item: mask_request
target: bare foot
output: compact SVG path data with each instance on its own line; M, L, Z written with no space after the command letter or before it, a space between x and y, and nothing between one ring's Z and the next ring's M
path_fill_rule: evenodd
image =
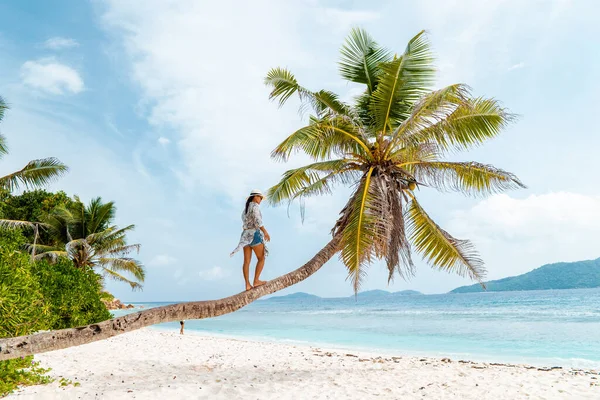
M246 283L246 291L250 290L254 287L248 283Z
M253 287L257 287L265 284L266 282L267 281L255 280L253 285L255 286Z

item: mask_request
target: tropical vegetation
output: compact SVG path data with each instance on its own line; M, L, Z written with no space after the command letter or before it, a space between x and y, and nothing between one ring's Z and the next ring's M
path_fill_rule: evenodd
M121 277L118 271L133 269L133 275L139 282L122 279L138 288L144 276L142 265L122 255L139 249L139 245L127 246L125 234L132 230L133 225L120 230L112 224L115 212L114 203L102 203L100 198L93 200L87 209L76 196L73 200L63 192L51 193L41 190L29 190L43 186L67 172L67 167L54 158L31 161L19 171L0 177L0 316L0 339L31 334L43 330L56 330L105 321L111 317L101 298L108 294L102 291L103 283L102 276L93 271L94 266L117 279ZM0 397L12 392L17 386L45 383L52 381L46 374L48 370L43 368L30 355L0 362ZM73 216L60 220L68 230L66 243L56 230L59 215L66 216L79 211L80 217ZM89 244L92 248L88 253L65 251L78 248L75 243ZM5 136L0 135L0 158L8 153ZM8 106L0 97L0 121L4 116ZM30 189L18 194L13 193L22 189ZM76 235L86 235L82 239Z
M51 266L45 261L32 263L29 255L21 250L27 239L18 230L0 230L0 316L0 338L25 335L42 330L54 330L100 322L112 317L100 299L101 283L97 274L90 270L81 270L74 268L69 260L65 259ZM30 356L13 360L0 361L0 396L9 393L19 385L46 383L50 379L44 374L48 371L43 369Z
M385 259L390 278L397 274L406 278L414 273L413 251L419 253L435 268L468 276L479 281L483 279L484 269L482 261L469 241L455 238L436 224L417 199L418 190L431 188L442 191L455 191L469 195L484 195L524 186L513 174L483 163L446 161L448 153L475 147L496 136L515 118L494 99L472 96L468 86L458 84L433 90L434 67L430 46L423 31L411 39L402 54L393 54L379 45L363 30L354 29L341 49L340 73L349 83L362 85L364 92L351 104L344 103L336 94L326 90L312 91L298 84L294 75L286 69L276 68L268 72L265 83L272 89L270 97L283 105L293 95L299 95L303 110L313 109L308 124L290 135L273 152L273 157L285 161L296 152L304 153L314 160L309 165L286 172L280 182L268 191L270 203L278 204L332 191L336 184L351 184L354 191L333 228L331 241L306 263L297 269L250 290L219 300L182 303L141 311L134 318L122 317L89 326L0 340L0 359L8 359L39 352L54 350L96 341L154 324L178 320L210 318L235 311L259 298L298 283L312 275L339 252L357 291L366 273L366 267L376 259Z
M30 252L37 259L44 259L55 262L61 257L70 259L77 269L98 269L102 275L128 284L134 289L139 289L145 277L145 271L141 262L128 256L133 252L139 252L140 244L128 244L126 235L134 229L135 225L129 225L123 228L114 225L116 210L114 202L104 203L100 197L92 199L87 206L77 196L67 204L61 204L42 217L46 229L50 237L49 244L32 244L28 246ZM133 279L127 277L124 273L133 276Z

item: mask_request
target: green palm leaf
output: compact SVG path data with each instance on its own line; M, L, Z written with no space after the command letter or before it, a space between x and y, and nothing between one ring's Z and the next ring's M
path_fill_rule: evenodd
M437 161L435 162L419 162L405 166L408 170L412 172L417 180L428 186L433 187L441 191L456 191L472 195L487 195L501 192L512 189L527 188L514 174L492 166L474 162L451 162Z
M476 98L466 100L449 116L418 132L405 136L405 142L416 143L427 141L434 141L446 149L464 150L474 146L479 145L496 136L517 117L500 106L499 102L493 99Z
M6 138L1 134L0 135L0 158L1 160L2 156L8 154L8 147L6 142Z
M419 98L425 94L432 84L435 71L432 65L433 59L424 30L410 40L403 55L379 66L382 72L376 89L373 93L370 105L375 123L374 130L379 131L385 136L385 132L393 129L410 115L410 110L412 106Z
M311 118L310 124L294 132L279 145L275 149L271 154L272 158L287 161L291 153L295 151L302 151L315 160L322 160L330 157L334 154L358 154L364 156L368 156L370 151L366 143L361 137L361 133L356 126L341 118L327 118L323 119Z
M116 208L113 202L103 203L101 197L98 197L91 200L89 205L84 210L84 218L87 224L87 233L93 233L103 231L108 227L114 218L116 213Z
M289 70L282 68L273 68L268 73L265 79L264 83L272 89L268 99L273 100L278 100L280 108L293 95L297 93L302 103L301 112L307 104L311 106L318 116L324 116L328 114L335 115L349 115L351 110L350 107L341 102L336 94L325 90L321 90L317 92L313 92L299 85L295 77Z
M379 72L378 68L380 63L389 61L391 56L388 50L379 46L365 30L358 28L353 28L340 51L341 57L339 64L339 70L342 77L350 81L367 85L367 89L369 94L375 90L377 84Z
M125 272L129 273L135 277L139 282L143 282L145 278L145 272L142 264L138 261L134 259L125 257L100 257L98 261L100 266L104 271L109 270L115 272Z
M460 240L453 237L437 225L422 208L414 197L410 203L407 215L408 219L408 230L410 233L410 240L415 249L424 256L433 267L450 272L454 272L462 276L467 276L482 283L485 275L485 269L483 263L471 242L467 240Z
M103 273L111 278L116 281L126 283L130 285L133 291L134 290L141 290L142 286L142 285L137 282L131 280L111 269L102 267Z
M326 173L328 177L343 172L349 167L349 160L340 159L314 163L300 168L289 170L284 173L280 182L268 190L267 197L270 203L274 205L278 204L286 200L291 200L297 197L300 192L306 188L318 182L322 189L323 193L328 192L328 185L322 174Z
M413 136L421 139L418 133L443 121L459 107L468 103L469 87L461 84L455 84L430 93L422 97L411 109L410 116L401 123L390 136L389 144L385 154L388 154L396 149L403 139ZM408 145L414 147L418 147L423 144L423 141L416 141L404 140L403 145ZM425 143L431 138L426 138Z
M374 204L373 188L371 184L371 179L373 172L373 168L371 168L360 182L353 196L350 200L345 223L342 230L341 249L341 258L344 264L348 269L350 279L353 285L355 292L359 290L362 280L366 274L365 267L370 264L373 258L375 249L375 241L377 237L378 222L375 217L373 212Z
M0 187L10 191L17 190L22 183L25 187L30 188L44 186L63 175L68 171L68 167L63 164L56 158L45 158L47 159L42 159L30 161L22 170L16 172L0 178Z

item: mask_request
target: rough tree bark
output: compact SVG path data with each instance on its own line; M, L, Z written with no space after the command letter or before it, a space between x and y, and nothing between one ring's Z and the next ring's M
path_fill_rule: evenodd
M338 234L320 251L308 262L296 270L272 280L261 286L229 297L218 300L181 303L150 309L94 324L81 327L44 332L18 337L0 339L0 360L5 360L76 346L108 338L148 326L160 323L185 320L210 318L233 312L264 296L286 288L304 280L320 269L337 252L340 238Z

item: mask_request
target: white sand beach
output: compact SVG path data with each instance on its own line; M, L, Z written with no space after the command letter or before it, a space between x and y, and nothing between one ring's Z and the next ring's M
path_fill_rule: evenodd
M400 354L387 355L268 342L260 342L203 336L187 332L182 336L176 332L144 329L83 346L38 355L44 366L52 368L51 375L58 380L49 385L24 388L7 397L23 399L281 399L443 399L600 399L600 376L597 371L565 369L542 370L534 367L474 363L457 360L405 357ZM81 384L61 387L58 381L61 377Z

